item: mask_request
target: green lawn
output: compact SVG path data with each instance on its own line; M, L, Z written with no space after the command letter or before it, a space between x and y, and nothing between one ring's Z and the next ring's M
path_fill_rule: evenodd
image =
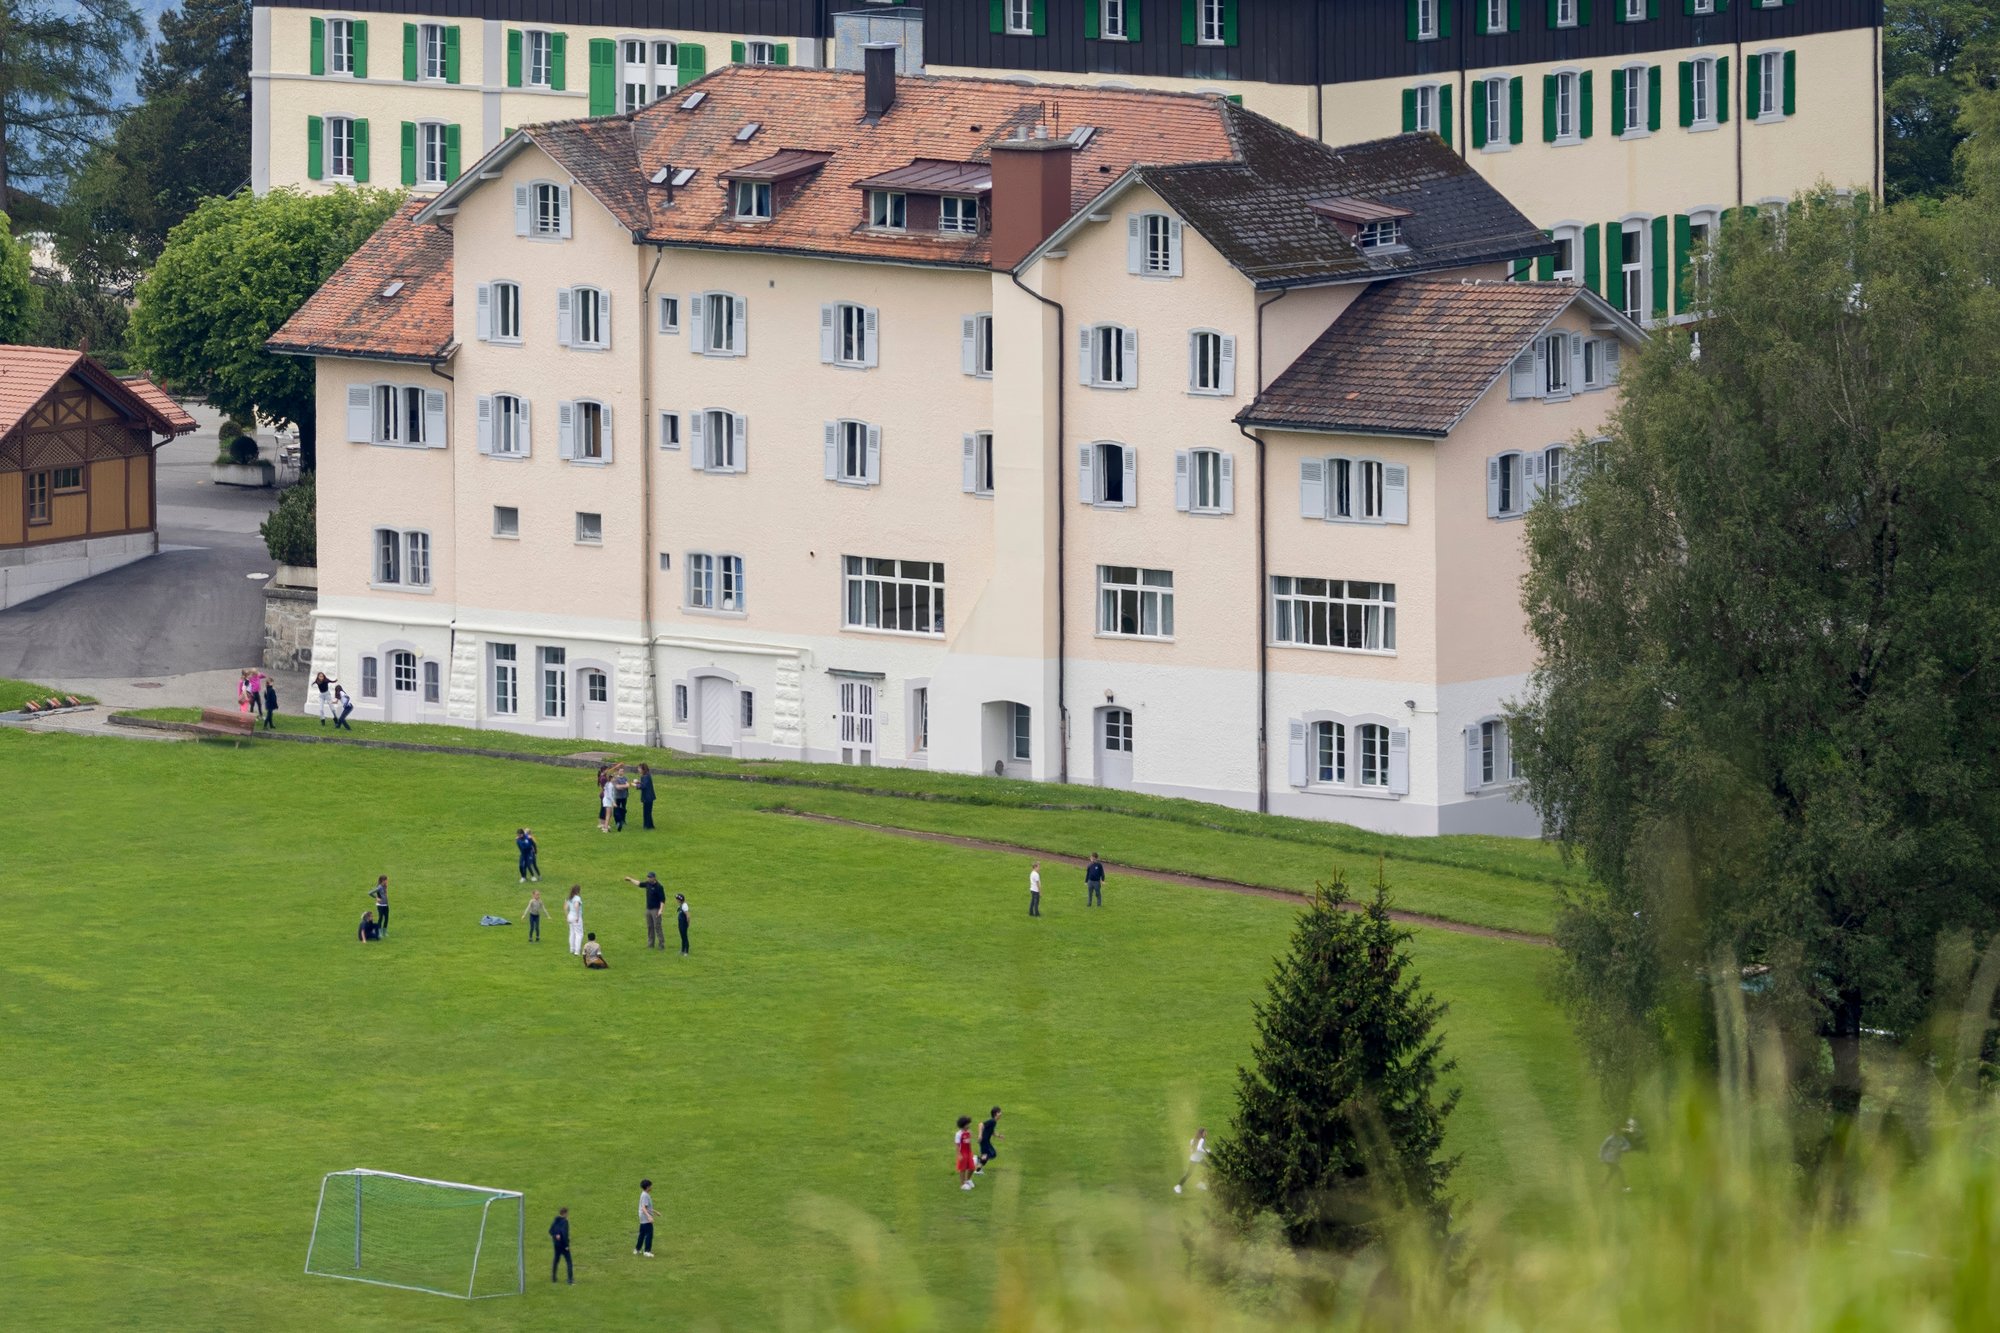
M1052 876L1044 920L1025 918L1024 860L766 814L774 799L909 827L970 814L999 821L986 833L1040 846L1171 834L1160 861L1201 856L1192 824L1099 813L1052 813L706 780L664 782L660 832L596 833L589 773L509 761L323 746L168 746L0 732L0 769L14 795L7 842L8 948L0 954L1 1112L11 1140L0 1182L0 1269L10 1321L22 1327L532 1327L566 1316L612 1327L822 1328L852 1270L843 1229L809 1225L830 1200L874 1217L910 1255L942 1326L977 1325L992 1299L989 1250L1040 1234L1077 1194L1189 1207L1168 1192L1194 1124L1226 1124L1255 999L1296 909L1280 901L1115 879L1103 911L1085 912L1080 885ZM1546 996L1546 949L1426 930L1414 945L1425 979L1453 1004L1447 1038L1466 1096L1451 1126L1467 1206L1525 1209L1601 1136L1568 1031ZM528 1294L478 1306L301 1275L320 1176L357 1165L521 1189L529 1199ZM567 955L558 926L530 947L523 927L478 928L483 911L520 918L511 834L524 821L540 832L547 891L579 880L614 970L588 975ZM688 895L695 912L694 957L647 954L638 892L616 878L653 868ZM952 1118L1006 1106L1002 1162L970 1195L949 1174ZM1519 909L1517 879L1428 864L1439 901L1462 888L1468 918ZM580 1284L552 1289L542 1276L547 1220L560 1203L573 1211ZM391 939L365 948L352 939L367 885L392 874ZM662 1215L656 1261L630 1256L637 1179L652 1176ZM1229 815L1237 843L1217 861L1251 855L1253 818ZM1392 885L1421 870L1393 859Z
M0 712L18 711L29 700L39 701L59 693L50 687L32 682L0 678ZM84 702L95 702L87 696L77 696Z

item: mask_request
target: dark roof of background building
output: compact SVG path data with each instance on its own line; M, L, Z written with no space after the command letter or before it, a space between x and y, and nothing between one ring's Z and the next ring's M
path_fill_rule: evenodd
M0 344L0 436L14 431L66 376L74 375L109 400L146 424L151 433L173 437L195 429L196 423L160 386L142 378L120 379L84 352L70 349Z
M437 362L449 354L452 343L452 235L441 226L415 220L425 201L412 200L395 213L266 342L267 349L281 353Z

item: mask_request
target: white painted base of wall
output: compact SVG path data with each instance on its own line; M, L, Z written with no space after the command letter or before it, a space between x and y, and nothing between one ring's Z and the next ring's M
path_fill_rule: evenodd
M150 556L157 552L157 533L146 532L0 550L0 609L12 607L80 581Z

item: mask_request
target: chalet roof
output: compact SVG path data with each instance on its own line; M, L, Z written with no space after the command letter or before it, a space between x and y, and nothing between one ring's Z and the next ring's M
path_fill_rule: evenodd
M66 376L74 375L111 402L145 424L153 434L170 437L194 430L197 424L162 388L148 380L128 381L115 376L86 353L70 349L0 344L0 436L14 431Z

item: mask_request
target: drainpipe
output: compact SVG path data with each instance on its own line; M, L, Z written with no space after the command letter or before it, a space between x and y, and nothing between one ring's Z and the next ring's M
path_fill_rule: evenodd
M656 559L653 549L653 456L657 445L652 435L654 415L652 385L652 363L657 340L645 333L651 317L653 284L664 258L664 245L655 243L655 260L644 282L638 314L642 352L640 376L642 407L638 433L641 458L642 544L642 638L645 654L645 677L655 712L654 723L646 731L646 744L657 747L664 741L656 723L661 711L657 686L653 612Z
M1314 49L1312 66L1314 79L1314 138L1324 143L1324 16L1326 5L1314 4Z
M1268 639L1269 601L1267 567L1268 529L1267 518L1268 502L1265 441L1238 424L1239 433L1254 443L1257 504L1255 577L1258 693L1256 741L1258 813L1269 813L1268 718L1269 678ZM1256 393L1261 395L1264 385L1264 312L1291 293L1292 288L1283 288L1271 301L1260 303L1256 310L1254 366Z
M451 679L449 674L455 664L457 627L456 566L459 528L457 506L457 460L455 456L450 460L450 507L453 537L454 575L453 615L448 623L448 649L443 671L442 702L449 719ZM441 368L441 362L432 362L429 367L431 373L455 387L455 377ZM456 407L455 396L452 404Z
M1062 304L1044 296L1025 285L1016 269L1008 274L1013 284L1046 307L1054 310L1057 321L1057 419L1055 437L1055 474L1057 509L1057 700L1060 736L1058 782L1068 784L1070 728L1066 697L1066 510L1064 484L1067 457L1065 444L1066 380L1066 335L1065 310Z
M1736 201L1739 208L1744 205L1744 149L1743 144L1744 120L1749 111L1747 100L1741 97L1738 90L1747 89L1747 68L1743 55L1742 29L1744 4L1738 4L1733 11L1732 29L1735 70L1735 87L1731 89L1731 96L1738 98L1739 104L1735 118L1734 151L1736 178Z

